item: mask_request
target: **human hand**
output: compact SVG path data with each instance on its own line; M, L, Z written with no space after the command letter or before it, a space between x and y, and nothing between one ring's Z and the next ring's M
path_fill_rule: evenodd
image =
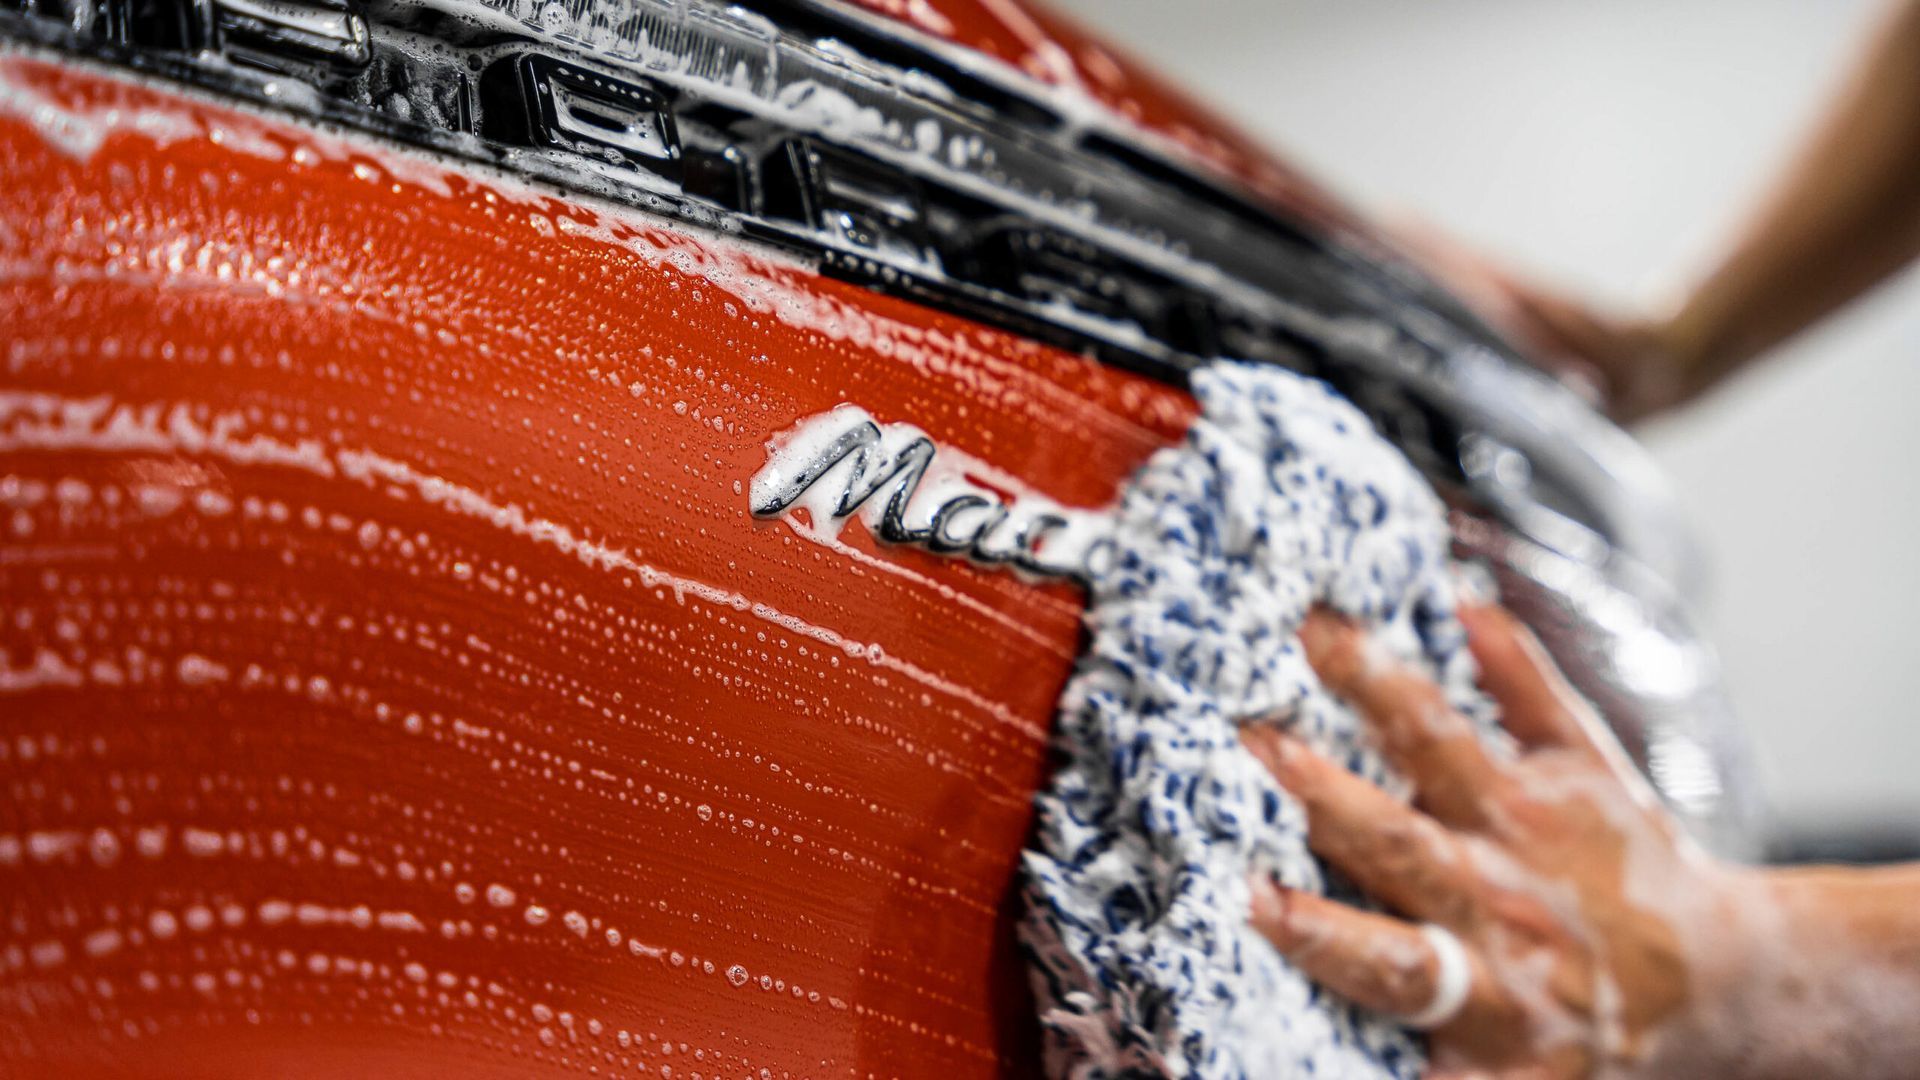
M1324 611L1312 612L1300 634L1309 659L1325 686L1359 710L1387 758L1415 787L1413 807L1320 756L1275 726L1243 728L1246 745L1307 809L1311 849L1396 914L1370 912L1256 879L1251 924L1310 977L1361 1006L1405 1018L1427 1015L1435 1077L1569 1078L1602 1075L1681 1075L1669 1070L1714 1056L1700 1042L1741 976L1754 874L1716 861L1686 839L1583 700L1563 681L1531 634L1499 608L1462 610L1483 687L1498 703L1518 753L1490 746L1429 679L1376 647L1357 626Z
M1424 222L1403 222L1392 230L1397 243L1470 308L1546 370L1559 376L1621 423L1634 422L1689 401L1708 388L1670 323L1615 315L1525 279Z

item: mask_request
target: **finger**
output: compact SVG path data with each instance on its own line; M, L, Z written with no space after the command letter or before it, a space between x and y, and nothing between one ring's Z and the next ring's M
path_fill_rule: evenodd
M1387 915L1364 911L1312 894L1289 889L1257 876L1253 882L1249 921L1253 928L1314 982L1360 1007L1397 1017L1414 1016L1428 1009L1441 991L1441 961L1432 941L1418 926Z
M1481 686L1501 705L1503 725L1523 744L1532 749L1567 749L1587 755L1603 764L1616 778L1636 791L1646 793L1645 780L1620 742L1582 695L1565 679L1535 635L1509 613L1495 607L1461 607L1460 615L1468 630L1469 647L1481 669Z
M1327 688L1354 706L1372 726L1389 761L1414 782L1417 803L1441 821L1456 828L1477 829L1488 825L1487 808L1508 780L1471 724L1451 708L1439 687L1422 673L1396 660L1372 642L1361 628L1323 608L1310 612L1299 633L1309 661Z
M1471 864L1455 837L1440 824L1272 727L1251 726L1242 729L1242 739L1280 785L1302 801L1307 813L1309 847L1368 894L1389 907L1411 917L1461 930L1471 914Z
M1535 636L1511 614L1495 606L1462 605L1457 613L1467 632L1469 649L1480 669L1479 685L1500 705L1502 724L1524 748L1536 749L1548 746L1593 749L1589 731L1584 728L1581 717L1590 712L1581 696L1567 683Z

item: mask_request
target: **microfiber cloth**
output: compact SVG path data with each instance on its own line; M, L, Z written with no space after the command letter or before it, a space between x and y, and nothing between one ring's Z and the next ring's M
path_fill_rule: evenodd
M1050 1074L1057 1077L1417 1077L1424 1061L1420 1042L1390 1021L1355 1010L1317 989L1246 925L1250 872L1268 872L1296 889L1343 894L1307 851L1304 813L1237 741L1239 723L1276 721L1367 779L1404 793L1362 735L1358 718L1317 683L1295 634L1310 606L1324 604L1364 622L1383 646L1434 675L1458 709L1489 723L1454 609L1460 579L1451 561L1443 505L1406 459L1357 410L1323 383L1273 367L1221 362L1195 373L1192 385L1202 411L1181 444L1157 452L1133 479L1117 509L1113 565L1088 585L1090 645L1063 695L1056 728L1063 764L1039 799L1039 824L1025 863L1023 939L1031 956Z

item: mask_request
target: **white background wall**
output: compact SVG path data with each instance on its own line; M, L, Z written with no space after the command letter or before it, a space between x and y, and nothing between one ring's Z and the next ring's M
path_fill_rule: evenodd
M1628 303L1685 274L1726 235L1848 62L1876 9L1868 0L1091 0L1056 0L1061 7L1198 93L1349 198L1376 212L1414 212L1497 256L1603 301ZM1920 650L1914 609L1920 598L1920 485L1911 474L1920 453L1920 276L1911 273L1706 404L1643 432L1688 502L1712 567L1703 619L1721 651L1734 697L1759 746L1764 780L1781 824L1794 832L1920 831Z

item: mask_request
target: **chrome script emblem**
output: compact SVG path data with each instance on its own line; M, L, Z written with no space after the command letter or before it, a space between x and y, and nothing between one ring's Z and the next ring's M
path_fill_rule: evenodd
M1092 578L1111 548L1108 513L1063 506L995 468L956 449L939 446L918 428L906 423L880 424L858 406L843 405L807 418L769 441L767 462L753 477L749 494L751 514L760 519L782 518L807 538L833 544L843 522L857 514L876 538L888 543L916 545L941 554L963 556L982 564L1009 565L1040 576ZM792 515L805 509L804 523Z

